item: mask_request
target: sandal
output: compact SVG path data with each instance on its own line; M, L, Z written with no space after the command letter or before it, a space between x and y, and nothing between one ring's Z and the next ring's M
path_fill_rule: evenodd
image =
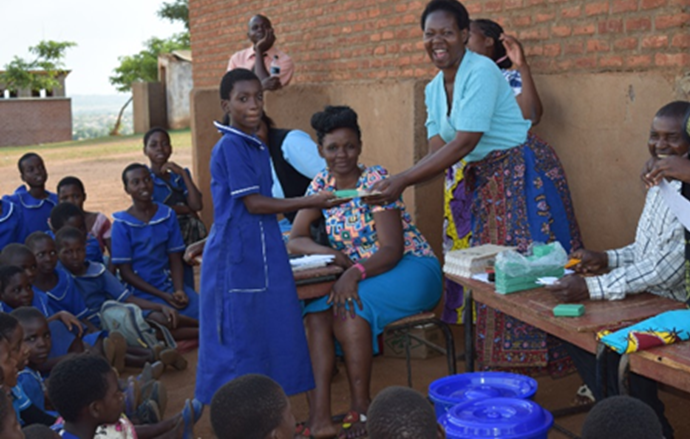
M175 349L169 348L160 352L160 360L164 365L172 367L177 370L185 370L188 364L186 359Z
M127 348L127 344L126 340L122 334L116 331L111 331L108 336L103 342L103 348L106 359L112 367L113 366L120 374L125 370L125 359Z
M297 439L315 439L313 435L312 435L309 427L307 427L304 423L300 423L296 425L295 429L294 438Z
M366 425L367 418L365 414L361 414L353 410L348 412L344 418L342 424L342 429L338 436L338 439L353 439L367 436ZM358 425L363 428L359 431L354 431Z
M571 402L571 406L583 406L595 404L596 400L592 392L586 384L584 384L577 389L576 395Z
M204 408L203 404L195 398L191 400L189 399L185 400L185 405L181 413L184 425L183 439L194 439L194 426L201 416Z
M163 384L157 381L150 381L143 385L141 389L141 397L142 401L151 400L155 401L157 404L159 409L160 417L164 418L164 414L167 407L167 390Z

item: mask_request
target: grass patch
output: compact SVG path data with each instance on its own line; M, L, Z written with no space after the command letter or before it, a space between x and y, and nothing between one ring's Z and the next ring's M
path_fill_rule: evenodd
M1 151L0 168L11 166L15 168L19 158L24 154L31 151L38 153L47 163L53 160L69 160L78 159L101 158L136 152L141 150L143 146L143 135L136 134L131 136L113 137L106 137L93 139L17 147L3 147ZM191 130L184 130L169 131L174 150L180 150L191 149ZM142 154L142 161L145 159Z

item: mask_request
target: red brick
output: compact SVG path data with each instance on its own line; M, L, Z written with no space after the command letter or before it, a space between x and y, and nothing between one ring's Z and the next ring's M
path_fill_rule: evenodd
M654 61L657 66L669 67L673 66L678 67L690 66L690 53L664 54L657 53L655 56Z
M544 28L532 28L527 30L519 32L519 40L543 40L548 38L548 30Z
M643 38L642 43L642 48L653 48L655 49L668 46L668 36L664 35L651 35Z
M685 34L680 34L673 37L672 42L672 46L675 47L685 48L690 47L690 34L688 33L683 33Z
M543 45L543 52L544 56L554 57L560 55L561 51L561 45L556 43L557 44L547 44Z
M630 67L646 67L651 65L652 59L650 55L636 55L634 56L630 56L626 58L626 65Z
M484 11L482 9L482 4L476 3L478 4L472 4L466 5L466 8L470 16L478 14Z
M489 2L485 2L484 7L485 11L488 12L500 12L502 9L503 3L499 1L487 1Z
M581 14L581 6L572 6L574 7L563 8L561 11L561 16L564 18L576 18L580 16Z
M638 0L614 0L611 9L611 13L630 12L637 11L638 4Z
M566 25L557 25L559 26L554 26L551 28L551 32L553 36L560 37L566 37L571 35L572 31L571 27Z
M395 36L395 34L391 31L384 31L382 34L382 40L389 40L394 38Z
M644 10L657 8L666 4L666 0L642 0L641 3L641 9Z
M657 16L655 20L655 27L657 30L669 28L673 27L686 26L690 24L690 14L686 13L680 13L678 14L661 16Z
M571 42L565 43L563 49L565 54L569 55L572 54L582 54L584 51L584 46L583 42L579 41L580 42Z
M575 61L575 65L580 68L586 69L595 67L597 63L597 59L596 56L587 56L589 57L584 57L576 59Z
M625 28L627 32L640 30L644 30L646 31L651 29L651 19L647 17L641 18L631 18L626 20L625 24Z
M604 2L591 3L585 4L585 14L588 16L598 15L605 14L609 12L609 1L602 1Z
M555 12L551 12L553 13L537 13L534 17L535 22L538 23L549 21L553 21L555 17Z
M614 33L618 33L622 32L623 28L623 23L622 19L610 19L603 21L599 22L598 28L599 34Z
M610 46L608 42L603 40L588 40L587 43L587 52L606 52L610 50Z
M528 5L528 6L541 5L545 4L546 2L546 0L526 0Z
M374 55L382 55L386 53L385 47L383 46L379 46L374 49Z
M594 23L585 23L587 24L583 24L575 25L573 27L573 35L577 36L578 35L593 35L596 31L596 27Z
M517 16L512 19L512 25L516 27L522 27L529 26L531 23L531 16L529 15L525 15L521 16Z
M543 46L539 45L528 45L524 47L524 51L526 56L541 56L543 53Z
M626 37L628 38L623 38L615 41L614 45L615 49L620 50L632 50L638 48L638 39L633 37Z
M601 57L600 57L598 62L600 67L622 67L624 63L623 57L613 55L615 56Z
M521 8L523 5L523 0L504 0L504 5L506 9L512 9Z

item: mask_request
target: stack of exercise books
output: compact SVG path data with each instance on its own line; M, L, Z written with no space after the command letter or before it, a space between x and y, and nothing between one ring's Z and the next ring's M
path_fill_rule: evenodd
M502 246L491 244L486 244L480 246L464 249L452 251L445 255L445 262L443 268L444 273L461 277L470 278L477 274L485 273L486 269L492 265L497 254L503 251L515 249L515 247Z

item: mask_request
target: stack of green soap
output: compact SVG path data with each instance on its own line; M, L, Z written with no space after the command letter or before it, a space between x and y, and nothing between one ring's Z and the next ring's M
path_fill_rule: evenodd
M582 316L585 312L585 306L582 304L560 304L553 308L553 312L554 316L559 317L577 317Z
M497 267L496 270L496 279L495 288L497 293L506 294L536 288L542 286L536 283L536 282L539 277L556 277L561 278L564 274L564 268L560 267L549 270L543 270L532 272L522 276L509 276Z

